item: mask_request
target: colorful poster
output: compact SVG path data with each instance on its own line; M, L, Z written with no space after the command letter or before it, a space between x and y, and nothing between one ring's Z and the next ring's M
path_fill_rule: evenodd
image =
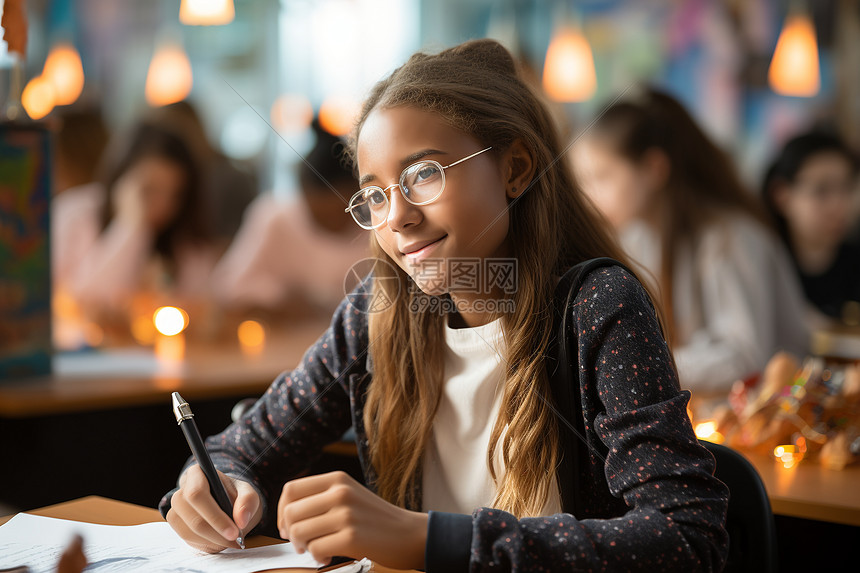
M50 275L49 223L50 176L49 131L43 126L0 123L0 382L19 379L24 377L50 374L51 368L51 298Z

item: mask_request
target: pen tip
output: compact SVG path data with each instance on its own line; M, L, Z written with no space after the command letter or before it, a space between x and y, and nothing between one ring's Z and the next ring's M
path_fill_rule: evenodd
M246 549L245 543L243 537L238 537L236 540L236 541L242 550Z

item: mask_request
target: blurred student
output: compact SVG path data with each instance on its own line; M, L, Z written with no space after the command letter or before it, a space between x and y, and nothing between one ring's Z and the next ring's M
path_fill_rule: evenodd
M345 280L352 265L369 255L369 246L366 236L353 223L345 208L357 185L352 170L341 158L343 147L341 140L322 129L315 120L312 126L316 139L315 145L299 167L300 199L284 203L270 195L261 196L251 205L236 239L216 268L213 283L217 298L230 307L241 309L261 309L273 311L297 312L301 309L330 314L343 298Z
M836 135L819 132L810 132L795 137L787 143L766 173L763 191L765 202L774 218L777 228L792 256L807 298L818 311L833 319L842 319L847 303L860 301L860 248L848 243L847 238L859 215L858 161L848 146Z
M98 168L109 139L109 132L98 109L79 109L66 111L58 118L58 125L54 133L53 142L54 153L52 178L55 195L93 183L98 179Z
M180 132L190 145L200 163L203 172L202 189L205 200L207 223L217 241L226 248L234 237L241 224L243 215L250 204L257 196L257 180L255 174L238 166L211 144L197 109L188 101L181 101L151 110L149 114L153 121L163 125L170 125Z
M779 349L802 355L808 350L808 331L802 293L788 256L763 209L743 187L729 158L711 142L679 102L659 91L647 89L633 99L614 104L599 117L575 149L574 159L584 189L618 232L622 245L633 260L652 273L668 315L670 336L682 386L702 390L728 390L733 382L761 371L770 357Z
M142 292L192 298L206 294L210 273L217 258L202 216L203 210L200 192L200 170L188 145L179 135L165 127L141 122L107 159L104 183L90 186L83 192L69 192L58 196L53 206L54 232L52 244L55 281L58 288L71 295L82 307L95 312L122 310L136 293Z

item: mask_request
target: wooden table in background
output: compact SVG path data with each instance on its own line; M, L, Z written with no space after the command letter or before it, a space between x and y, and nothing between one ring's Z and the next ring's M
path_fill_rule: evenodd
M163 403L169 404L169 392L178 391L193 404L195 399L212 399L242 395L259 395L267 388L277 374L298 364L304 353L328 327L328 320L317 319L296 323L286 329L269 334L263 353L255 357L247 357L242 354L237 344L189 344L184 367L175 373L167 371L153 375L118 376L102 375L85 376L57 375L41 378L0 383L0 418L20 418Z
M145 523L162 521L160 514L154 509L96 496L91 496L26 512L35 515L106 525L137 525ZM283 542L280 540L259 536L248 538L248 547L256 547ZM288 569L273 569L266 572L303 573L316 573L316 569L294 568ZM379 573L395 573L399 571L387 568L374 564L372 571ZM0 526L9 520L12 516L0 517ZM84 540L84 549L86 552L86 540Z
M854 526L860 526L860 465L849 466L842 470L831 470L823 467L813 460L804 460L794 467L788 469L772 457L742 453L756 468L765 485L774 514L809 519Z
M184 364L177 370L161 367L143 351L139 369L130 361L125 369L121 353L93 353L92 363L83 362L74 372L37 379L0 382L0 456L5 470L0 475L0 503L23 509L45 506L65 500L96 494L154 507L162 495L171 488L190 451L174 422L169 393L179 391L191 404L201 433L206 436L218 433L230 423L230 411L239 400L259 397L279 373L297 366L306 350L325 332L331 317L291 321L285 328L269 330L262 354L253 357L242 354L237 340L206 344L189 340ZM327 451L313 471L327 471L344 456L332 460ZM124 373L105 372L117 358ZM64 480L55 480L56 467L64 468ZM78 355L74 359L88 360L87 355Z

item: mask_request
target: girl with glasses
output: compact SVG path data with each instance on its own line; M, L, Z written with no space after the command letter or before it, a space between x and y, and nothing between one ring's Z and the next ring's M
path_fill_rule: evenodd
M766 173L763 186L763 198L790 253L807 299L821 315L816 320L825 324L833 320L848 319L852 313L857 314L860 303L860 249L847 241L849 233L860 217L860 187L857 176L860 165L854 152L836 135L821 131L813 131L796 136L787 142Z
M371 247L380 264L340 305L329 328L296 369L279 377L245 417L206 443L235 501L231 517L218 510L201 471L191 465L159 506L179 535L195 546L212 552L231 546L239 531L276 531L323 562L336 555L367 557L387 567L433 571L638 569L719 570L726 556L726 487L713 477L714 459L696 440L686 413L689 393L680 391L672 359L649 293L621 263L595 267L574 290L566 272L579 263L603 256L624 261L604 222L581 193L562 157L563 149L546 108L521 80L511 55L496 42L480 39L432 55L418 54L374 87L363 107L350 144L360 184L347 209L359 225L370 230ZM352 424L367 487L340 473L296 478L326 443L336 440Z

